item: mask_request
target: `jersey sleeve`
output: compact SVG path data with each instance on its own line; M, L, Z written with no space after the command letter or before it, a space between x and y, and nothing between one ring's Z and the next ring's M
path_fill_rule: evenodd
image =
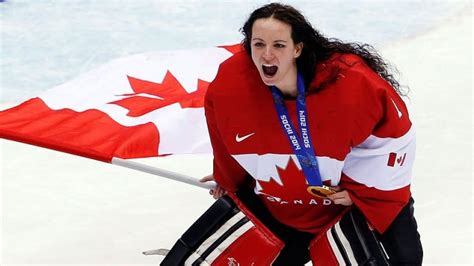
M213 173L215 181L223 188L227 191L234 192L242 185L246 182L247 173L229 153L219 131L219 117L216 113L216 107L219 106L218 99L216 99L216 92L223 89L222 81L218 72L216 79L210 84L205 97L205 114L210 137L211 144L213 149Z
M353 100L351 115L352 124L348 127L351 132L351 150L344 160L340 185L348 190L354 203L363 213L369 222L378 232L383 233L389 226L408 201L410 196L410 185L415 152L415 132L409 118L407 109L403 101L392 86L362 62L350 69L346 76L349 82L350 94Z

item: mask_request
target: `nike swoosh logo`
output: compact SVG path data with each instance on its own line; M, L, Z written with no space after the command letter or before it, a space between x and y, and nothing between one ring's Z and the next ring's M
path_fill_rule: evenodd
M394 105L396 110L398 114L398 117L401 118L402 116L402 111L401 113L397 106L395 102L394 103L393 99L391 99L393 104Z
M255 134L255 132L251 133L247 135L241 137L240 138L238 133L235 138L236 142L241 142Z

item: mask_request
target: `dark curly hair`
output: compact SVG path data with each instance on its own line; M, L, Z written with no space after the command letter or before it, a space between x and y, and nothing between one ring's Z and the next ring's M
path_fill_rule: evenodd
M251 54L251 44L252 26L257 19L272 17L290 25L292 29L292 38L295 44L302 42L304 45L301 55L297 59L297 67L305 79L306 87L308 87L314 76L315 68L318 63L326 60L335 53L349 53L354 54L362 58L369 67L389 83L401 95L407 95L401 90L401 86L397 80L391 72L398 74L397 69L387 63L370 44L349 43L333 38L327 38L317 31L312 26L300 12L292 6L275 3L271 3L257 9L251 13L248 19L240 30L244 36L242 43L248 54Z

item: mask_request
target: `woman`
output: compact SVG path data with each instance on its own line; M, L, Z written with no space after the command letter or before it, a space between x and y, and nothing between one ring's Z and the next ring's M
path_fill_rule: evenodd
M244 51L237 53L221 65L215 80L210 85L206 96L205 111L214 154L214 173L201 181L215 180L219 186L210 192L216 197L239 191L242 198L256 206L253 211L287 244L273 265L302 265L310 259L308 248L312 239L320 234L348 208L355 207L361 211L370 227L379 235L392 264L421 265L422 249L413 212L413 202L410 191L410 183L415 147L414 130L408 116L407 108L400 97L400 86L389 72L384 61L370 46L344 42L326 38L313 28L303 15L291 6L273 3L254 10L242 28Z

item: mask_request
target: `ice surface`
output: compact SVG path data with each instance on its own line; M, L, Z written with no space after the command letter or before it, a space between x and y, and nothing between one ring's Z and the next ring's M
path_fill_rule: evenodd
M0 102L19 102L36 95L40 92L71 79L84 72L115 58L136 53L158 50L184 49L194 47L206 47L240 42L241 38L239 30L251 10L269 1L166 1L148 0L56 1L8 0L0 4L1 18L1 61L2 81ZM326 35L352 41L367 42L378 46L426 31L460 10L469 1L358 1L288 1L307 15L311 23Z

